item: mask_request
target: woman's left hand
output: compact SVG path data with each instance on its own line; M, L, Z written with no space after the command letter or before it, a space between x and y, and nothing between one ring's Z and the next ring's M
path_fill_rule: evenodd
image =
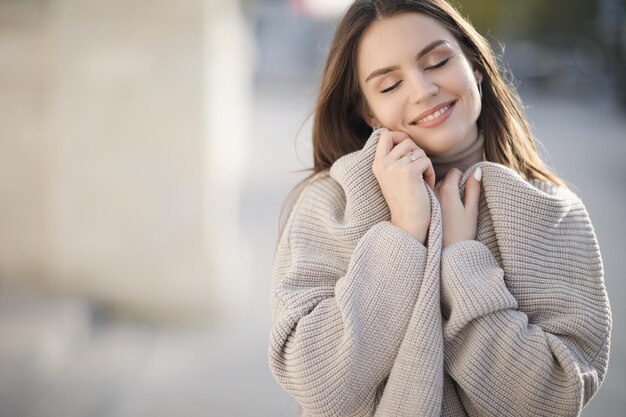
M478 204L480 193L480 181L482 174L479 167L467 179L465 186L464 204L460 199L459 184L463 173L459 169L453 168L447 174L445 178L437 183L434 190L437 198L440 204L443 220L443 247L465 240L474 240L476 236L478 212Z

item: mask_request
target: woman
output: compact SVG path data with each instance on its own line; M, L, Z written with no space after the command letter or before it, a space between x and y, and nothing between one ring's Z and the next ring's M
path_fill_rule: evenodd
M339 23L326 64L313 127L314 174L301 184L287 213L277 248L272 289L273 326L270 343L270 367L279 384L298 401L305 415L326 416L564 416L577 415L601 385L607 370L611 321L598 244L584 205L540 160L516 94L501 79L490 45L444 0L412 1L356 0Z

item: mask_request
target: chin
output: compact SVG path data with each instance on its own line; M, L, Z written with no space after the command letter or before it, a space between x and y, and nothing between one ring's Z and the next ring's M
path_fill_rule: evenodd
M441 132L441 134L434 137L429 138L430 145L428 148L434 156L445 156L449 154L454 154L460 151L460 149L464 148L469 144L463 144L469 137L469 131L457 131L455 132Z

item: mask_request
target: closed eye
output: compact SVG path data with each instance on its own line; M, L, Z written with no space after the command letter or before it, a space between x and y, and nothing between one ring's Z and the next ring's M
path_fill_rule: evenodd
M402 81L401 79L400 81L399 81L393 85L381 91L383 94L391 91L397 87Z
M425 68L428 70L433 69L437 69L442 67L451 59L449 58L448 58L432 66Z

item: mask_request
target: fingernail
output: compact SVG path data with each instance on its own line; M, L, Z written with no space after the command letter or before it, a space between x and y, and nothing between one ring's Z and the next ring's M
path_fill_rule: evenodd
M482 177L482 171L480 167L479 167L475 170L474 174L474 178L478 181L480 182Z

